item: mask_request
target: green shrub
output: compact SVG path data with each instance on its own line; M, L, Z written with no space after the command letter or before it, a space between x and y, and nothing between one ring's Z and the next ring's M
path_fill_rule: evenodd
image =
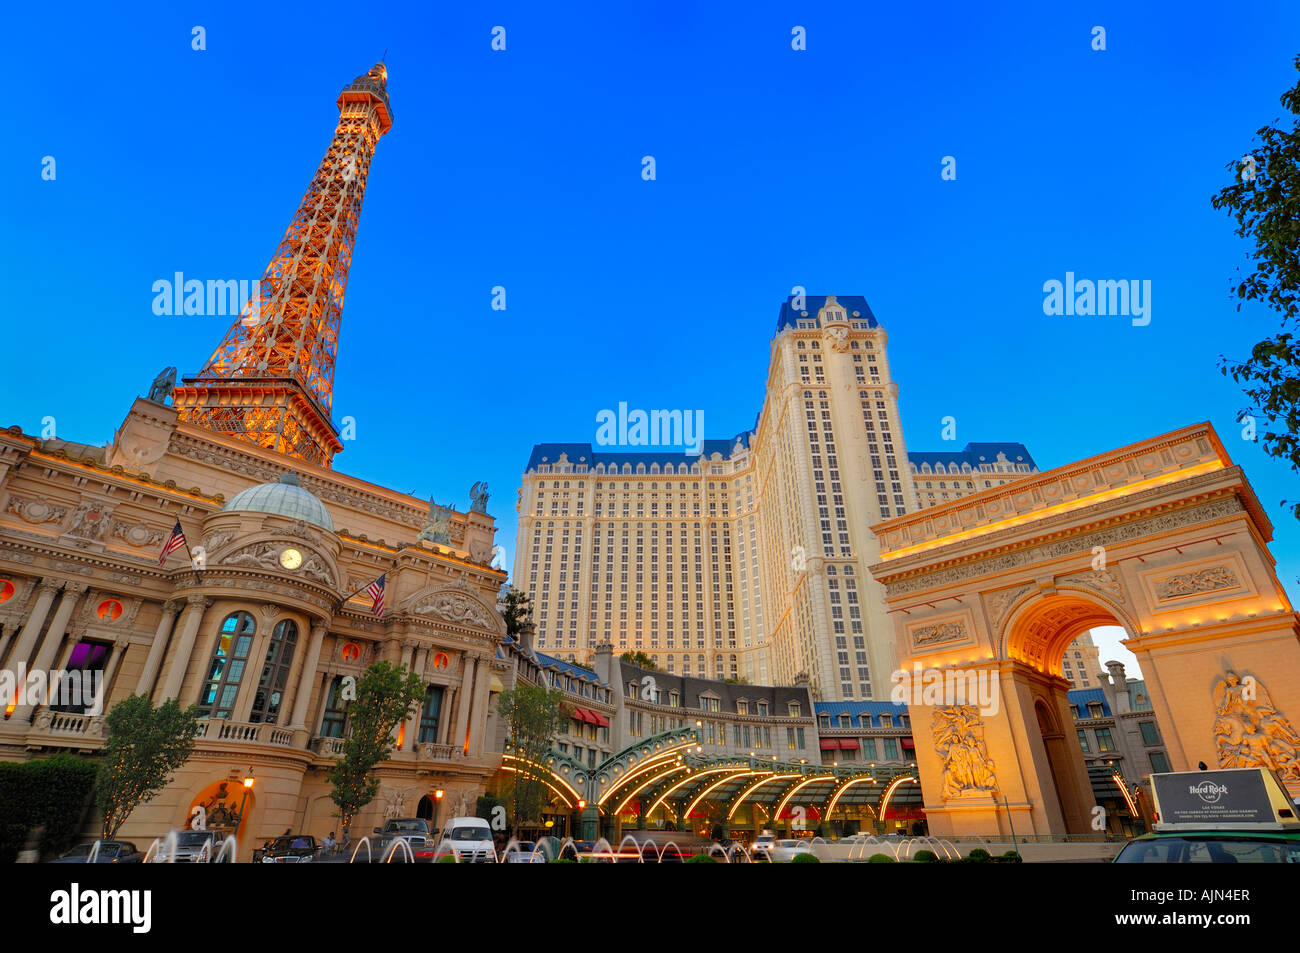
M564 857L558 857L548 862L553 864L560 863L569 864L576 863L576 861L570 858Z
M20 763L0 763L0 863L13 863L30 830L42 825L45 829L40 846L42 856L57 855L75 843L87 811L98 771L97 765L68 754L57 754L52 757Z
M707 854L696 854L683 861L686 863L717 863L717 860L713 857Z
M912 860L919 863L934 863L939 861L938 855L934 852L929 850L920 850L914 854Z
M989 852L982 848L974 848L968 856L967 860L974 863L986 863L991 861L991 856Z
M880 853L872 855L868 860L868 863L896 863L896 859L892 856Z
M451 854L448 854L437 857L436 863L456 863L457 861L456 857Z
M1008 850L998 859L1000 862L1007 863L1023 863L1022 858L1020 854L1014 850Z
M800 853L793 856L790 863L820 863L820 859L815 855L811 853Z

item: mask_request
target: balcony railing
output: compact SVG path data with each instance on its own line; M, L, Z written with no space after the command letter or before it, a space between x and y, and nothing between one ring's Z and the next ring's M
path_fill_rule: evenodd
M101 738L104 736L104 724L101 716L53 711L47 708L38 712L33 723L33 730L47 733L79 735Z
M222 719L206 719L198 737L206 740L268 745L282 747L292 747L293 732L286 728L272 724L258 723L240 723Z

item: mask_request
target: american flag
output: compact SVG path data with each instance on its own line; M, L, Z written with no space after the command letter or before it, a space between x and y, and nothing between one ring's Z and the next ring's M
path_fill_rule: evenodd
M382 618L384 609L385 589L385 582L386 574L384 574L365 588L364 592L372 598L372 609L378 617Z
M159 567L163 566L170 554L179 549L186 546L186 541L182 529L181 524L177 521L170 537L165 544L159 558Z

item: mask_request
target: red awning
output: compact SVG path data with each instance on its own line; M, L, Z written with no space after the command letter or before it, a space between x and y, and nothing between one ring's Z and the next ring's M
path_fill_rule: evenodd
M576 706L573 710L573 717L577 720L584 723L592 724L596 723L590 712L585 709Z
M902 738L901 741L902 748L904 749L915 750L915 745L913 740L909 738Z
M857 739L843 739L839 741L839 746L841 750L852 751L860 750L860 745Z
M807 820L816 821L820 821L820 813L818 808L814 806L805 807L802 819ZM799 819L799 815L794 814L795 806L791 806L786 808L781 814L779 819Z
M589 712L595 720L596 724L602 727L610 727L610 721L603 715L599 712L592 710Z
M838 741L831 739L822 739L820 742L820 749L824 751L828 751L839 750L840 744Z

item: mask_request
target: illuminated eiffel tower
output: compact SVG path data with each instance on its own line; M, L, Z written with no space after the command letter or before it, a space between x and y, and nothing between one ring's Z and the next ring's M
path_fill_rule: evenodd
M330 415L333 377L344 294L370 162L379 138L389 131L393 122L386 85L386 67L379 63L344 89L337 100L340 118L331 143L253 297L200 372L173 390L173 404L181 420L325 467L343 447Z

